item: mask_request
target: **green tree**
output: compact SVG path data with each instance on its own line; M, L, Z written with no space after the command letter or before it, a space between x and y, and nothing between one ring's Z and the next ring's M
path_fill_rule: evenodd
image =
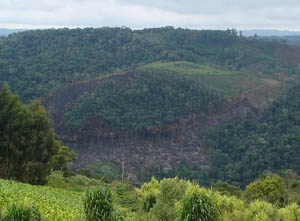
M8 85L4 83L0 92L0 157L1 161L0 170L0 177L7 179L15 179L23 182L27 182L33 184L43 184L47 182L46 177L50 174L51 170L57 167L57 154L62 155L62 149L65 156L67 153L66 149L55 138L55 134L50 121L46 114L45 110L41 105L39 100L34 100L28 105L23 105L20 101L18 96L11 93ZM60 162L60 167L66 166L65 164L69 161L66 156L64 162Z
M239 197L241 196L242 190L238 187L230 184L226 182L219 181L213 185L213 190L220 192L222 194L230 196L234 196Z
M268 176L263 179L258 180L252 183L247 186L244 195L245 199L250 201L259 200L265 200L279 207L283 207L283 206L287 205L288 201L289 201L287 187L284 181L281 177L277 176L273 176L273 177Z

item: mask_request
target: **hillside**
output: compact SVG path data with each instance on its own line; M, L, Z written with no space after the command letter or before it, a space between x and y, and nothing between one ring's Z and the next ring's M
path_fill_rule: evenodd
M266 109L260 118L249 115L243 120L235 123L229 123L216 133L211 134L209 141L212 148L213 155L212 164L211 177L215 179L219 179L244 185L258 177L263 171L267 170L279 173L283 169L291 169L295 171L300 171L299 162L300 158L299 137L298 135L300 130L299 124L300 104L300 89L299 85L290 89L288 93L282 96Z
M68 83L91 78L138 66L160 60L165 61L186 61L209 65L217 64L227 69L247 70L269 74L284 71L288 73L295 71L288 61L282 61L277 57L276 50L285 50L278 48L277 44L270 42L261 42L237 36L235 31L199 31L168 28L150 29L135 31L122 28L78 29L38 30L14 34L7 38L1 38L0 45L1 52L0 57L0 81L7 81L11 86L25 101L36 97L40 97ZM292 50L291 57L295 54Z
M117 167L119 173L131 179L143 180L154 174L165 176L179 173L182 166L188 162L190 172L194 178L207 174L207 170L214 161L214 155L210 152L209 145L206 141L208 132L221 126L226 122L238 122L250 113L258 119L270 104L288 91L290 87L299 82L300 48L286 45L271 41L265 41L239 36L235 30L222 31L175 29L170 27L139 30L133 30L126 28L100 28L43 30L27 31L0 38L0 83L7 80L14 93L18 93L25 103L37 97L41 99L54 123L56 132L63 143L78 153L78 159L73 165L73 169L79 169L88 165L101 173L105 173L102 168L109 163Z

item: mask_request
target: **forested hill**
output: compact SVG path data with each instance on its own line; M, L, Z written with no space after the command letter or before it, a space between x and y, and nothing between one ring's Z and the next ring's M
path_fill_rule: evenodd
M141 128L141 125L121 125L125 122L118 123L110 121L122 121L125 114L125 121L132 121L126 112L131 108L117 106L110 101L96 101L95 108L100 111L101 105L115 106L105 113L92 109L86 112L84 107L89 101L91 96L105 93L115 97L116 93L111 93L112 88L106 89L99 86L99 77L121 75L126 71L135 72L138 76L146 71L162 75L166 73L176 74L173 78L184 78L188 80L197 81L196 86L213 93L217 93L222 97L237 95L242 92L264 85L277 88L283 79L282 75L293 76L297 70L297 63L300 59L298 49L292 48L275 43L252 40L238 35L235 30L219 31L200 31L167 27L161 28L138 30L134 31L127 28L121 28L37 30L13 34L0 40L0 81L7 81L14 92L19 94L22 100L27 102L34 98L43 98L53 95L58 96L65 91L60 88L73 88L77 93L67 94L59 107L55 103L53 108L65 108L61 112L68 123L72 119L71 126L79 125L88 117L99 117L111 126L125 129L129 127ZM145 127L159 125L162 118L168 118L167 122L173 122L180 117L191 112L198 114L200 110L186 112L185 108L194 98L189 98L176 109L168 105L173 102L168 102L164 105L167 110L172 109L168 116L160 111L163 101L155 101L159 104L149 103L143 107L147 109L149 105L158 109L158 113L153 112L152 116L141 116L139 124L150 118L158 118L145 123ZM178 90L170 86L176 93L150 89L150 93L155 97L167 93L164 99L171 100L170 96L178 96ZM85 88L81 90L74 89L73 85L82 85L82 81L88 81ZM124 88L132 97L138 92L140 97L148 96L146 92L142 96L139 91L131 92ZM111 98L107 97L103 99L113 99L118 103L123 103L120 97ZM163 85L168 77L156 78ZM189 91L185 90L181 95L184 100ZM146 88L152 80L142 82ZM140 107L131 107L137 111L141 111ZM266 101L259 101L257 105L260 105ZM137 77L132 77L133 82ZM243 81L248 83L238 84Z
M225 31L176 29L170 27L139 30L132 30L128 28L114 28L56 29L27 31L0 38L0 83L7 81L14 93L18 93L23 101L27 103L34 98L40 98L54 122L54 126L58 136L74 149L79 149L83 159L90 157L88 161L109 161L123 166L128 165L128 173L141 166L136 162L144 163L151 170L161 170L160 163L164 164L161 168L175 169L181 161L189 161L201 166L211 164L210 155L204 142L203 133L212 128L218 127L226 121L236 121L246 116L247 112L254 112L258 115L275 100L287 91L291 86L299 81L300 48L271 41L262 41L241 36L234 29ZM160 162L150 162L154 156L160 157ZM99 156L92 150L101 150ZM104 147L110 149L104 154ZM88 156L85 150L92 151ZM154 150L146 153L148 149Z
M44 95L54 89L60 88L64 85L79 80L92 78L157 61L186 61L203 64L215 64L220 65L226 69L241 70L245 69L250 71L270 73L275 72L294 72L292 64L300 60L300 58L295 56L295 52L291 50L289 56L279 61L278 57L280 46L275 43L257 41L238 36L235 30L221 31L202 31L179 29L174 29L170 27L165 28L149 29L134 31L127 28L73 29L41 30L29 31L13 34L7 38L2 37L0 41L0 81L8 81L14 92L19 93L24 101Z
M212 133L209 141L211 145L213 154L213 159L211 175L214 178L245 185L259 176L263 171L268 170L274 172L279 172L284 169L290 169L299 172L300 168L299 162L300 158L300 150L299 146L300 140L299 134L300 130L300 85L290 88L289 92L273 103L263 114L259 119L249 115L245 120L233 123L229 123L216 133Z

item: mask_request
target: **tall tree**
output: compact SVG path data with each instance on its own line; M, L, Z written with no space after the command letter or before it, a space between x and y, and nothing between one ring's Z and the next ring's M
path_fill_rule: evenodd
M21 103L18 96L11 93L8 85L4 83L0 92L0 158L1 162L0 167L0 177L7 179L15 179L33 184L42 184L46 182L46 178L53 168L57 167L57 154L61 155L64 149L63 153L68 154L64 147L55 138L55 133L51 126L51 120L47 117L45 109L41 105L39 100L32 101L28 106ZM61 167L66 168L65 164L69 160L59 161ZM63 159L68 159L67 157L63 158L59 157Z

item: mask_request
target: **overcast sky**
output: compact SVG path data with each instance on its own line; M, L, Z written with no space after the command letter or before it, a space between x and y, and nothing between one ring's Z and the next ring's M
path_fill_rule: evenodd
M42 28L65 27L81 27L126 26L132 28L143 28L169 26L198 29L224 29L228 28L245 29L269 29L292 30L300 30L300 0L0 0L0 28Z

